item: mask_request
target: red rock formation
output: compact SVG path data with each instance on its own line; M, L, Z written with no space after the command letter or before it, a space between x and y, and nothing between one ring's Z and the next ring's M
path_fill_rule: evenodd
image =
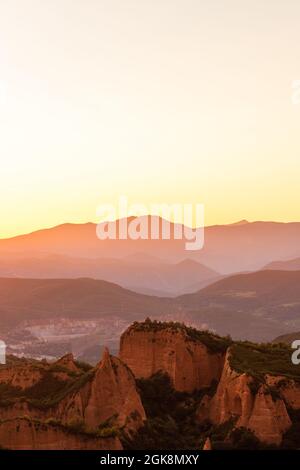
M250 429L262 443L280 445L284 434L292 424L287 409L300 410L300 383L288 376L263 375L264 368L259 369L256 379L247 373L238 372L232 368L248 370L248 356L241 361L237 361L236 344L226 350L230 343L226 340L176 324L162 324L147 322L134 325L121 336L120 359L112 356L105 349L102 359L96 367L86 372L74 360L73 355L67 355L53 364L34 361L16 361L14 365L0 366L0 382L9 386L4 388L7 399L0 397L0 446L15 449L55 449L71 448L78 449L96 448L117 449L121 446L115 431L121 428L131 436L143 426L146 416L136 385L134 374L138 378L148 378L159 371L168 373L177 391L191 392L211 387L202 399L197 412L199 422L207 421L217 426L232 420L233 427ZM48 386L57 391L44 396ZM210 440L206 440L204 448L209 451L211 447ZM111 437L103 441L103 431ZM210 386L217 381L217 389ZM190 400L197 400L194 395Z
M133 372L136 378L148 378L157 372L162 371L168 374L172 380L174 388L179 391L191 392L197 389L205 388L210 386L214 380L219 380L221 375L224 361L224 355L220 353L214 353L207 348L204 344L194 341L187 336L184 330L173 331L172 328L167 328L157 331L136 331L134 327L130 327L121 337L120 348L120 359L127 364Z
M107 348L103 354L102 360L97 367L95 373L93 380L87 385L87 389L83 389L74 397L74 401L81 402L81 416L88 427L93 429L106 420L113 418L116 423L121 427L125 426L126 430L137 430L143 423L146 418L144 410L139 396L137 392L134 377L127 367L122 363L120 359L110 356ZM70 403L66 406L70 409Z
M208 437L205 442L204 447L203 445L203 450L207 451L208 450L212 450L211 442L209 437Z
M57 361L56 360L55 365L61 366L63 368L67 369L72 372L79 373L80 371L79 367L76 365L73 354L70 353L65 355Z
M201 421L208 419L214 424L219 425L231 419L236 419L235 427L242 427L249 428L262 441L271 444L280 445L283 433L287 431L291 425L291 421L287 412L283 399L273 399L266 385L262 385L258 388L257 393L253 394L251 390L252 377L246 374L240 374L231 369L229 358L230 354L230 350L228 350L222 375L216 393L211 400L207 395L201 402L198 412L198 416Z
M293 380L283 376L272 376L266 375L266 383L271 386L275 386L278 390L283 398L288 407L295 410L300 410L300 385L298 381L298 383Z
M4 383L9 385L23 389L23 390L32 386L39 381L42 377L42 370L37 368L36 366L30 363L22 363L5 366L0 366L0 383Z
M124 432L130 433L138 430L146 418L144 409L137 391L134 376L128 368L120 359L110 356L108 350L105 350L101 361L96 368L85 374L81 370L81 375L72 379L68 378L67 383L71 383L72 387L63 394L62 398L52 405L41 406L29 399L16 397L12 403L4 406L0 406L0 418L3 425L0 431L0 445L11 448L56 448L60 449L65 445L71 445L75 448L80 448L80 438L70 438L65 429L72 429L74 426L96 435L100 425L109 430L122 428ZM34 428L34 434L26 435L23 447L21 437L17 437L19 426L29 429L30 425L22 421L16 425L12 422L30 415L30 419L46 424L49 419L53 419L61 425L53 431L53 427L45 429L42 425ZM52 373L56 377L56 369L47 364L41 366L40 375ZM82 448L88 448L88 444L93 448L97 448L97 441L91 438L90 440L85 439ZM63 358L59 363L65 366L72 364L71 356ZM112 442L110 449L118 448L120 442L113 439L106 444ZM12 441L13 428L15 429L16 441L13 447L8 443ZM72 365L71 370L75 372ZM39 433L38 429L44 432ZM27 366L23 365L27 371ZM3 437L7 433L7 438Z
M105 421L110 420L112 424L123 428L127 431L136 431L143 423L146 418L139 394L137 392L134 377L129 369L122 363L120 359L110 356L106 348L103 353L103 358L95 369L91 379L83 386L78 390L68 395L55 407L48 412L49 416L54 416L64 424L78 420L82 420L88 429L93 430Z
M290 427L292 423L287 412L285 404L282 399L273 399L271 395L266 388L267 387L262 386L256 395L252 412L247 427L253 431L259 439L261 441L272 444L279 445L281 444L283 435Z
M102 438L90 436L82 433L74 433L58 425L52 425L25 418L16 418L0 422L0 442L2 448L14 450L108 450L118 450L123 449L118 438Z

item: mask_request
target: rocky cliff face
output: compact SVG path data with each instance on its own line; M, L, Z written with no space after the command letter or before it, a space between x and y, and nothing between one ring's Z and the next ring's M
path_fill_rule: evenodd
M212 450L211 442L209 438L207 438L204 444L203 449L204 450Z
M300 374L291 364L289 350L275 350L273 346L238 343L204 332L198 332L183 325L147 321L141 324L134 324L121 336L120 357L130 368L137 378L149 378L159 371L168 374L175 389L186 393L210 388L202 398L197 409L197 418L200 423L208 422L214 427L230 423L227 439L233 429L243 428L252 432L261 443L280 446L284 435L292 426L291 410L300 410ZM275 372L278 370L286 370L286 375ZM269 368L273 373L265 373ZM216 389L211 385L216 384Z
M135 323L121 336L120 358L112 357L106 349L102 358L95 368L85 366L75 361L72 355L67 355L55 363L10 359L8 366L0 366L0 446L11 449L121 449L120 430L126 434L125 444L137 440L137 448L148 448L149 442L173 447L176 435L179 446L186 443L187 448L198 448L200 441L204 443L206 449L214 448L222 431L221 443L229 446L236 445L234 439L248 438L260 446L264 444L281 445L297 442L297 431L300 424L300 370L290 362L290 349L274 345L257 345L246 342L237 342L206 332L202 332L177 323L146 322Z
M295 410L300 410L300 383L293 380L284 376L274 376L266 375L266 383L271 387L275 387L278 391L285 402L288 408Z
M134 374L136 378L148 378L159 371L165 372L171 377L174 388L179 391L186 392L192 392L195 390L210 387L213 381L219 381L222 372L224 361L224 353L215 351L199 341L195 341L188 333L188 329L176 328L170 326L163 329L148 329L139 328L139 325L133 325L122 335L120 343L120 359L127 364Z
M0 366L0 384L8 384L14 387L18 387L24 390L32 386L39 381L42 377L41 371L31 364L21 363L5 366Z
M121 360L110 356L108 350L105 350L101 361L95 368L88 371L82 371L75 363L73 358L69 355L51 365L45 363L23 364L18 371L21 378L28 375L30 367L39 374L34 374L34 380L21 382L22 386L15 387L15 382L19 385L21 381L16 381L9 367L5 374L5 368L2 369L2 382L6 395L10 397L0 403L0 445L9 448L59 449L64 448L100 448L116 449L121 447L120 440L116 437L118 429L122 428L123 432L128 433L136 432L145 420L145 413L136 386L133 374ZM3 381L6 376L8 381Z
M31 420L27 418L15 418L0 423L0 440L2 448L13 450L108 450L118 450L123 449L118 438L104 438L89 436L83 433L73 433L61 426L38 422L37 420Z
M274 398L271 394L269 388L263 384L257 387L257 390L253 391L253 378L245 373L242 374L238 373L231 368L229 359L231 352L229 348L226 357L223 372L215 394L211 399L207 396L204 397L199 407L198 414L200 421L208 420L217 425L222 424L230 420L234 420L236 427L242 427L250 429L263 442L271 444L280 445L282 440L283 433L287 431L292 424L288 414L284 399L279 397Z
M76 420L83 420L87 428L93 430L102 423L109 420L113 425L124 428L128 432L137 430L143 423L146 417L140 398L137 392L134 377L130 370L124 365L120 359L110 356L107 348L103 354L102 360L95 369L91 379L81 388L77 391L68 395L61 401L57 407L51 410L51 414L61 419L62 423L66 423Z

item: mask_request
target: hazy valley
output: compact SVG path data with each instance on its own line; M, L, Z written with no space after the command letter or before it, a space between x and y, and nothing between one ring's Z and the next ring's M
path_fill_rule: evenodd
M93 224L78 226L66 225L0 242L0 336L7 346L7 364L0 367L0 444L8 449L148 449L291 448L298 445L299 412L300 408L299 368L291 363L291 344L300 330L300 271L298 267L298 237L300 224L244 223L208 228L205 249L201 252L187 256L180 240L148 241L98 241Z

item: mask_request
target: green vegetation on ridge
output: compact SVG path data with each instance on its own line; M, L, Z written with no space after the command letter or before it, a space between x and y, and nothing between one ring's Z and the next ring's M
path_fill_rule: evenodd
M0 406L4 407L12 404L18 401L26 401L34 407L42 409L50 408L56 405L67 396L78 391L87 383L92 380L94 373L94 368L74 378L70 378L69 380L62 380L58 378L50 371L45 371L41 379L32 386L24 390L19 387L12 386L4 383L0 384Z
M147 318L144 322L134 322L128 331L157 332L167 330L173 333L182 333L187 341L198 342L205 345L211 353L224 353L232 343L231 337L221 337L209 331L203 330L199 330L195 328L187 326L183 323L170 321L166 322L158 321Z
M300 381L300 367L293 364L291 360L292 351L289 347L282 344L269 343L267 344L256 344L248 342L235 342L231 347L231 352L229 360L231 368L240 373L246 373L261 380L263 379L266 374L283 376L292 379L296 381Z
M246 341L234 341L229 337L222 337L209 331L201 330L191 327L179 322L169 322L153 321L148 318L143 322L134 322L128 331L156 332L163 331L169 331L172 333L181 333L187 341L198 342L205 345L210 353L225 353L230 346L230 353L229 360L231 368L239 373L246 373L262 381L265 374L274 375L281 375L300 382L300 367L293 364L291 360L292 350L289 346L279 343L272 343L258 344Z

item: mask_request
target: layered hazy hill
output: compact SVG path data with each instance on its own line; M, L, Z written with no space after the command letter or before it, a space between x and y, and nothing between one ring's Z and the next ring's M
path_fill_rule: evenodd
M300 339L300 331L292 333L291 333L279 336L272 341L275 343L282 343L286 344L290 346L294 341L299 341Z
M222 334L229 333L235 337L242 337L254 340L271 340L278 335L289 332L294 329L300 328L299 310L300 306L300 271L259 271L253 273L234 275L221 280L193 294L181 296L176 299L185 311L193 312L192 317L198 321L206 321L209 327Z
M169 296L177 295L198 290L221 277L217 272L196 261L188 259L174 263L169 263L148 255L137 253L121 259L99 258L92 259L88 258L77 258L65 255L51 254L34 254L31 258L25 254L0 257L0 276L5 277L38 278L42 279L53 278L78 278L87 277L112 282L141 293L152 295Z
M290 271L294 270L295 271L300 270L300 257L295 259L284 261L275 261L268 264L264 269L275 270L281 270Z
M26 279L0 278L0 325L14 325L24 320L65 318L84 319L109 317L113 315L129 320L144 317L148 315L157 315L174 311L171 307L172 300L148 296L132 292L112 283L90 279Z
M229 276L193 294L188 294L174 298L162 298L139 294L108 282L89 279L35 279L0 279L0 318L2 326L15 325L25 320L53 320L61 318L80 319L103 319L108 323L112 316L126 323L138 319L143 319L147 316L162 319L183 319L188 323L202 328L204 327L225 335L229 334L236 339L247 339L260 341L273 340L276 336L300 329L299 309L300 305L300 271L260 271L254 273Z
M99 240L96 235L96 224L67 224L21 236L0 241L0 319L2 325L14 325L28 319L78 318L82 319L93 318L104 319L112 315L126 322L147 317L180 319L199 327L204 326L221 334L229 334L238 339L243 338L259 341L271 340L280 335L300 330L299 308L300 304L298 260L300 253L299 243L300 223L282 223L241 221L233 225L207 227L205 231L205 248L199 251L185 251L185 240L143 240ZM249 272L269 265L269 270ZM245 274L232 274L241 271Z
M276 305L283 303L288 306L285 302L289 302L290 305L297 303L300 297L299 287L300 279L300 271L260 271L252 273L240 274L227 277L193 294L183 296L178 298L183 304L191 306L194 305L200 306L203 302L208 303L222 299L221 303L234 307L244 306L248 309L254 309L262 305Z
M205 265L217 272L222 274L260 269L274 260L287 260L300 257L299 239L300 235L300 223L252 222L242 221L236 224L206 227L205 232L205 245L203 250L191 252L185 250L185 240L99 240L96 235L96 225L91 223L79 225L67 224L8 239L0 240L0 258L7 256L11 258L19 255L33 257L41 253L65 255L74 258L88 258L92 259L103 258L118 259L141 253L145 255L154 256L169 263L177 263L188 257Z

